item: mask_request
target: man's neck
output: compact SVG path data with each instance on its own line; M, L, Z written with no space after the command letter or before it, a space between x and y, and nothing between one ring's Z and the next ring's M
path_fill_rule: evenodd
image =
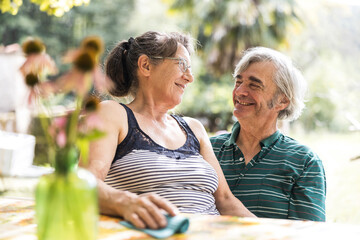
M261 149L260 142L273 134L277 131L276 122L272 124L268 122L260 126L253 122L239 121L241 127L240 132L237 138L236 143L241 150L244 155L246 165Z

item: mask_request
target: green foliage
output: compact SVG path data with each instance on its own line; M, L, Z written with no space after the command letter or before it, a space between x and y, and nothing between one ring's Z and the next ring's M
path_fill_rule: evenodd
M58 65L65 50L77 45L84 36L97 35L103 37L107 51L120 40L135 36L147 30L172 31L176 30L189 31L200 41L201 47L197 55L200 59L193 57L192 69L195 74L195 80L186 91L182 104L176 109L183 114L203 119L208 129L228 129L232 122L232 105L231 94L233 82L230 74L242 50L249 46L260 45L279 49L294 59L301 69L309 83L310 91L306 108L302 117L296 123L300 123L308 129L320 128L329 128L333 130L345 130L350 126L345 116L350 113L355 119L360 120L360 112L358 105L360 71L357 65L360 45L357 37L360 33L360 25L355 23L360 21L359 7L346 7L346 5L325 5L323 1L265 0L210 0L206 1L184 0L151 0L151 7L146 0L129 1L125 0L91 0L90 5L73 8L61 18L49 16L29 1L24 1L16 16L12 16L9 12L0 14L0 44L20 43L28 36L40 37L47 44L47 51L56 61ZM9 1L0 0L1 6L9 5ZM66 69L60 69L62 73Z
M96 35L101 36L104 40L106 48L112 48L115 43L129 35L129 30L123 28L132 14L134 7L133 1L120 0L116 1L106 0L92 0L88 6L82 6L72 9L61 18L49 16L45 13L40 11L35 5L25 1L18 14L14 17L8 13L0 14L0 34L1 44L6 45L16 43L21 44L24 39L29 36L38 37L46 43L48 54L54 58L59 66L62 57L66 50L78 45L83 38L90 35ZM62 71L66 70L63 67Z
M323 95L317 94L317 96L313 96L308 103L308 110L301 116L301 120L305 130L310 131L316 129L331 129L332 125L333 125L331 120L334 119L336 112L336 106L327 95L321 94Z
M295 2L291 0L272 0L268 1L254 0L212 0L206 1L184 0L163 0L170 6L169 11L170 15L182 16L179 24L192 33L195 38L199 40L201 47L198 52L203 64L195 67L194 69L200 68L198 77L184 97L183 104L178 108L183 114L203 119L203 123L211 132L224 129L229 129L233 123L232 116L233 103L232 98L233 81L231 75L240 57L243 50L253 46L261 45L274 48L278 48L282 44L287 46L287 31L294 21L299 22L294 10Z
M301 8L302 12L301 16L305 27L301 33L294 33L290 38L292 42L292 49L289 53L302 70L309 84L308 102L302 116L297 123L309 131L320 130L341 131L343 132L348 131L351 125L347 117L350 116L359 121L360 119L360 110L358 104L359 100L360 86L359 80L360 76L360 70L358 66L358 60L360 52L360 47L359 40L356 36L360 35L360 28L357 23L360 21L360 8L343 5L339 6L329 5L322 5L315 2L310 4L304 4Z
M218 76L227 73L232 72L235 65L239 59L242 51L250 47L260 45L276 48L281 44L286 43L286 37L287 29L293 20L299 20L294 10L295 2L292 0L269 0L265 1L257 0L225 0L221 1L217 0L204 1L182 0L169 0L170 8L170 13L179 13L186 19L185 26L200 42L203 47L202 51L203 57L212 72Z
M222 1L166 0L172 6L169 13L179 15L186 20L179 23L186 27L199 40L202 46L199 53L202 60L206 65L193 67L200 73L191 87L198 90L193 90L184 100L187 106L193 104L193 108L180 106L184 115L207 117L206 124L213 125L213 116L208 112L213 111L217 118L217 106L222 106L222 117L232 113L232 105L231 99L231 91L229 86L220 80L223 73L229 76L232 71L242 49L250 46L261 45L278 49L290 56L303 72L309 84L309 92L305 109L302 116L296 123L308 131L319 129L334 131L348 131L350 124L347 115L360 121L360 111L358 105L360 71L357 63L360 52L359 41L357 37L360 33L360 27L356 23L360 21L360 8L343 5L333 5L319 2L299 1L272 1ZM229 118L228 127L217 125L221 129L227 129L233 121ZM223 94L215 94L216 98L210 98L214 90ZM199 83L203 81L207 82L205 87Z
M360 85L356 80L360 74L352 64L353 62L346 59L338 53L334 52L328 52L324 53L321 53L313 60L311 65L305 70L305 75L309 82L308 102L306 104L306 109L299 120L305 129L309 131L317 129L326 129L332 131L348 131L349 123L345 116L349 114L359 119L360 116L358 108L358 96L360 89ZM340 68L334 68L334 66L343 66Z
M230 124L232 124L232 109L233 107L232 98L233 80L230 74L221 78L214 78L212 75L204 73L199 75L198 78L186 91L181 104L176 110L183 114L201 119L209 132L213 132L224 129L228 129Z

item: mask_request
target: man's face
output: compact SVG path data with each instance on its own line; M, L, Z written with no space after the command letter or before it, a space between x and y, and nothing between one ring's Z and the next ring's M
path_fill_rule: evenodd
M250 120L253 124L271 120L276 121L279 111L285 107L279 104L282 94L277 94L276 85L272 80L275 72L275 66L270 62L257 62L249 65L249 67L244 71L236 74L235 81L235 85L233 91L234 115L239 121L241 124L241 120Z

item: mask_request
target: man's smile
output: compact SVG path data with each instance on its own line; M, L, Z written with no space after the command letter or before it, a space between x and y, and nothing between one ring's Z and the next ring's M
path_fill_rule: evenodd
M243 106L249 106L254 104L255 103L240 101L236 100L235 103L238 104L242 105Z

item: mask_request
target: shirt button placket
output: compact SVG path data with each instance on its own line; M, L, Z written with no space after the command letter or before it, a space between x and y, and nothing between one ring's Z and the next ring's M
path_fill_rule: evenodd
M244 176L244 170L246 170L246 166L244 169L244 158L242 157L239 158L241 168L240 173L237 179L236 184L237 185L239 184L241 180Z

